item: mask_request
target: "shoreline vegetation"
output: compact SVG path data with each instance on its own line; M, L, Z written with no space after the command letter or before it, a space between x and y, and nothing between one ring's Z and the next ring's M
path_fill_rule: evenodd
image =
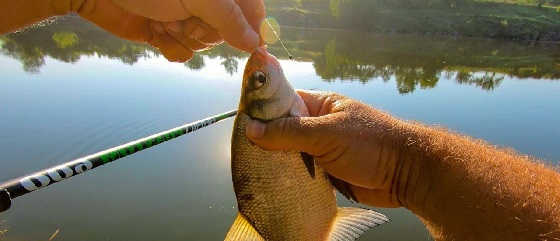
M514 40L539 41L560 41L560 0L489 0L483 1L465 0L300 0L265 0L268 15L274 17L283 26L311 28L323 28L353 30L380 33L409 33L427 35L443 35L457 37L477 37Z
M352 31L326 30L281 27L282 39L297 61L311 62L315 72L324 81L357 81L363 83L374 81L396 81L397 91L402 94L412 93L416 90L434 88L441 79L448 79L463 85L473 85L488 91L498 88L506 76L543 81L560 81L560 45L555 43L535 42L530 43L482 38L466 38L456 39L438 35L426 36L411 34L381 34ZM49 57L67 63L74 63L87 56L94 56L119 60L124 63L132 65L142 59L160 56L157 50L147 45L135 43L117 38L92 24L76 16L63 16L48 24L38 25L15 33L0 35L0 54L18 60L22 65L24 71L32 73L40 72L41 68ZM249 55L226 45L222 45L199 53L184 64L185 68L194 71L201 70L209 59L218 59L225 71L231 75L243 69L242 61ZM269 51L281 59L289 59L280 43L269 45Z

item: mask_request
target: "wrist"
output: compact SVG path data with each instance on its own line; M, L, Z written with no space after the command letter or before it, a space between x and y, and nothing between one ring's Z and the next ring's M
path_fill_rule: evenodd
M383 183L376 183L372 186L378 186L388 191L388 195L390 206L397 207L403 207L415 212L424 209L424 203L429 196L430 188L432 184L432 176L431 163L427 162L426 154L422 148L418 148L424 138L421 130L421 126L398 119L384 112L371 108L370 115L371 126L373 127L371 135L375 137L381 144L376 144L375 149L381 149L380 154L373 157L375 163L388 163L380 166L385 166L385 171L388 175L383 178Z
M392 136L396 137L392 141L398 153L398 157L394 174L394 180L391 186L391 192L395 201L403 207L408 209L421 217L425 213L426 213L430 206L433 206L434 198L434 189L438 179L439 171L437 163L434 163L436 159L430 158L425 141L429 138L429 131L425 130L425 127L399 120L393 120Z
M453 206L461 199L457 190L465 189L465 170L460 161L451 150L450 143L453 137L435 128L399 120L395 126L396 136L400 136L400 145L399 164L396 173L397 184L392 190L403 206L427 222L438 222L445 220Z
M434 202L433 195L433 190L435 183L437 172L433 165L425 156L425 154L405 144L400 153L399 167L396 175L398 180L393 188L395 194L402 206L408 209L419 216L423 216Z

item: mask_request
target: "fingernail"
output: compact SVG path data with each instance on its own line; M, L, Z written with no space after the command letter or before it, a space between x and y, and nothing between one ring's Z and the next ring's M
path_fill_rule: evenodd
M176 22L171 22L166 25L166 28L170 31L176 33L181 33L182 31L182 27L180 23Z
M249 138L254 139L258 139L263 137L265 132L266 126L265 124L259 121L254 120L250 120L247 125L246 129L246 133Z

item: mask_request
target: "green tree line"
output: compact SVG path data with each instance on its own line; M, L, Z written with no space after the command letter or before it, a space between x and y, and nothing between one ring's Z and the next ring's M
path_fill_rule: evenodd
M283 27L281 33L282 38L290 51L298 61L312 62L315 73L325 81L349 80L365 83L374 80L389 81L393 78L397 83L398 91L403 94L412 92L418 88L433 88L442 78L451 79L460 84L469 84L488 90L498 87L505 77L529 78L555 80L560 79L560 46L554 44L536 43L522 43L485 39L456 39L434 36L370 34L348 31L315 30ZM44 64L47 57L74 64L82 56L96 56L117 59L127 64L133 64L142 58L149 58L160 55L158 51L148 46L119 39L76 17L67 17L49 25L38 26L16 33L0 36L0 53L20 61L27 72L37 72ZM232 74L242 70L247 54L224 44L198 54L191 60L185 63L185 68L194 71L204 68L206 59L219 59L226 72ZM286 53L278 43L270 46L269 50L281 59L287 59Z
M560 41L560 0L483 0L479 1L471 0L290 0L286 1L274 0L267 0L267 6L268 14L276 18L283 25L306 27L350 29L373 32L436 34L443 35L497 38L519 40L535 40Z

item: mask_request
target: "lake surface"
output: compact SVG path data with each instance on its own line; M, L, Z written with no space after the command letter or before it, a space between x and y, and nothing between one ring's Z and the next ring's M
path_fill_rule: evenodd
M241 77L247 55L224 45L202 53L186 64L168 62L152 48L118 39L75 17L68 17L51 24L0 37L0 181L4 181L186 123L236 108L240 91ZM453 39L429 36L374 35L356 32L282 28L282 36L297 61L289 61L278 45L271 46L271 51L279 56L288 79L298 88L335 91L388 111L399 117L438 125L534 156L554 165L560 160L560 106L560 46L551 44L520 43L475 39ZM231 119L130 156L82 175L16 199L11 210L0 215L0 240L47 240L58 228L59 232L54 240L222 240L237 211L230 173L230 137L233 123ZM391 218L392 222L367 233L359 240L431 240L422 223L411 213L403 209L379 209ZM341 205L351 205L342 199Z

